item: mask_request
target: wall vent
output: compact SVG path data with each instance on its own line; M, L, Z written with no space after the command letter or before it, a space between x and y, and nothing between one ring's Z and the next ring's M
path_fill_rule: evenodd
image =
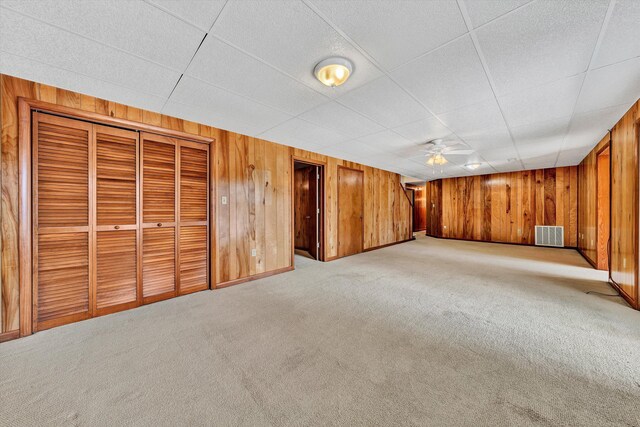
M535 245L541 246L564 247L564 226L545 226L535 225Z

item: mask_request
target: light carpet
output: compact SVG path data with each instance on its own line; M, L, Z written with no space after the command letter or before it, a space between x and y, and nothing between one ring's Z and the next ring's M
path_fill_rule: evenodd
M0 425L277 425L551 425L640 426L640 313L631 309L619 298L585 293L591 291L614 293L606 283L606 273L595 271L573 250L529 247L420 238L415 241L323 264L296 256L296 271L212 292L207 291L54 329L0 345Z

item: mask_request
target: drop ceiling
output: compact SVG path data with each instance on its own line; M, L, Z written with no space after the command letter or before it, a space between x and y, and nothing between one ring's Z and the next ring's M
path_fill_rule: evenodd
M155 111L424 179L577 164L640 95L640 0L403 0L289 0L147 0L95 1L67 0L0 0L0 72ZM337 88L324 87L313 77L314 64L329 56L344 56L354 63L354 74L346 84ZM435 171L424 164L424 141L436 138L463 145L474 151L471 155L449 157L450 163ZM481 162L481 168L469 172L463 164Z

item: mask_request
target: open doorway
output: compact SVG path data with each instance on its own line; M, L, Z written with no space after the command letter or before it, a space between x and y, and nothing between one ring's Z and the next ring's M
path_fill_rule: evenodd
M323 204L324 196L324 165L294 159L293 192L294 227L293 231L294 241L294 254L314 260L324 261L324 208Z
M597 156L597 180L596 184L597 190L597 205L596 209L597 219L597 246L596 250L597 264L597 268L601 270L609 270L609 253L610 231L610 147L608 144L604 149L599 152Z

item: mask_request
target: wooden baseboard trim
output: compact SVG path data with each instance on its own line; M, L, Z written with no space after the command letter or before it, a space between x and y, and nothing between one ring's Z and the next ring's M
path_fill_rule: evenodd
M573 246L556 247L548 246L541 246L533 244L525 243L502 242L486 240L480 240L460 238L439 236L428 234L424 234L428 237L445 240L451 240L472 242L485 243L508 245L524 246L533 247L547 248L560 249L565 249L578 250L578 248Z
M20 334L19 330L13 330L15 331L10 331L2 333L0 333L0 343L12 340L19 338Z
M633 309L640 310L640 305L638 301L634 301L632 297L628 295L616 281L611 278L609 278L609 282L611 285L620 295Z
M596 263L587 256L582 250L583 249L578 248L577 250L580 254L594 269L598 269Z
M392 246L399 244L405 243L410 241L417 240L412 236L411 238L399 241L386 244L369 248L365 248L363 252L367 252Z
M289 266L284 268L274 270L267 272L254 275L238 279L228 281L220 283L215 285L214 289L220 289L244 283L264 278L278 274L294 270L294 266Z

